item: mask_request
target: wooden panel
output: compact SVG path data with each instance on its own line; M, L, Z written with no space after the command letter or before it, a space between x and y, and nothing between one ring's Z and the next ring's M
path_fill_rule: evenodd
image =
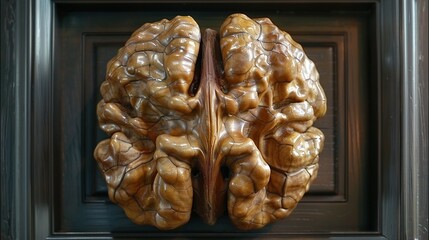
M83 143L82 146L83 153L82 160L82 166L84 173L82 188L85 202L102 201L108 201L107 188L104 178L101 174L97 166L93 156L93 152L97 144L108 137L98 126L98 122L96 114L96 104L100 101L101 97L99 90L100 85L105 79L106 66L108 61L113 57L121 46L123 46L130 34L84 34L82 36L82 44L83 42L82 52L83 60L82 64L83 68L82 83L84 89L82 95L85 103L84 110L84 114L82 117L82 130L81 134Z
M346 32L340 33L324 32L317 35L294 34L296 40L302 44L306 51L307 56L313 60L319 71L320 77L320 82L324 90L328 101L327 105L328 109L326 114L323 118L316 121L315 126L322 130L325 136L325 144L324 149L320 156L320 167L318 177L311 187L303 201L346 201L345 179L346 175L345 167L347 160L345 153L346 144L345 141L345 119L346 111L344 111L345 99L343 93L347 91L345 84L346 79L344 75L345 69L347 67L344 63L347 58L345 55L345 48L349 47L345 37ZM326 197L315 197L322 195Z
M344 125L345 111L337 111L344 106L344 99L338 99L338 93L344 91L344 35L331 35L328 31L320 35L311 36L294 34L293 38L302 44L307 54L315 63L319 70L320 80L328 100L328 110L326 115L314 124L323 131L326 137L324 150L320 156L321 162L318 177L312 185L307 196L303 201L334 201L345 200L344 168L346 159L344 155L344 130L336 126L340 124ZM85 104L84 109L82 136L84 137L82 146L84 154L82 159L85 177L82 186L86 201L108 201L106 184L100 173L92 156L93 150L98 142L109 137L99 129L95 113L96 104L100 99L99 87L105 78L106 65L131 34L103 33L96 33L82 35L83 43L83 63L83 96ZM338 198L314 198L315 195L338 195Z
M0 141L3 147L0 150L0 161L1 169L7 172L13 171L14 169L12 163L7 161L6 159L12 159L14 154L14 150L9 142L13 143L15 139L14 133L16 116L15 113L15 107L16 91L14 82L3 80L4 79L14 79L15 72L12 70L16 68L14 60L13 59L16 46L11 35L15 33L13 28L16 21L14 3L11 1L1 1L2 15L0 27L3 29L8 36L4 36L3 30L1 36L1 62L3 66L1 69L1 98L0 135ZM0 174L0 181L2 189L0 195L1 210L0 214L1 218L1 239L12 239L13 229L9 226L12 225L11 217L14 213L10 201L7 201L9 195L4 193L14 194L14 180L10 175Z
M379 177L370 184L379 186L376 212L379 225L376 231L337 232L328 230L322 232L310 231L292 234L253 234L252 237L332 238L351 239L413 239L418 238L427 239L427 212L424 205L425 199L427 208L427 188L421 187L427 185L427 178L411 174L408 179L400 174L417 170L424 175L427 170L427 107L427 67L413 68L417 66L427 66L427 8L424 1L401 1L378 0L358 1L353 0L335 1L335 5L321 1L305 1L301 8L316 9L322 12L332 12L334 18L337 13L351 14L342 8L355 11L374 12L367 27L372 31L368 40L371 44L371 61L364 64L373 66L371 77L378 85L372 93L377 96L370 114L378 116L375 125L380 127L363 138L378 139L371 150L378 156L370 159L380 166L376 172ZM121 239L132 237L170 237L175 234L142 234L134 233L70 232L66 229L62 230L51 225L59 221L62 216L52 216L53 211L58 212L58 208L50 204L59 201L55 193L62 183L53 182L53 170L57 170L61 154L56 149L61 143L54 141L54 133L59 134L59 117L52 107L58 99L53 97L55 82L51 72L59 66L51 64L51 58L57 48L52 45L55 41L52 37L54 32L51 13L60 5L55 2L67 3L69 8L84 9L88 1L63 0L59 1L1 0L1 63L1 150L0 167L1 177L1 239L112 239ZM252 1L236 5L239 1L228 1L229 6L222 1L208 1L210 10L214 5L248 11L243 5L254 5L256 9L264 10L257 2L272 6L273 12L286 7L292 14L296 9L278 1ZM105 5L115 2L110 0L92 0L102 12ZM423 217L419 219L414 218L411 212L399 212L407 208L415 208ZM172 4L168 1L157 1L160 7L170 5L178 9L178 4ZM417 107L418 111L407 112L402 106ZM422 205L415 205L415 198L423 200ZM174 236L182 237L203 235L182 234ZM402 26L412 26L417 22L416 26L402 31ZM418 121L414 121L415 114L421 114ZM220 237L232 235L227 233L216 235ZM401 156L402 149L407 151L405 156ZM400 222L407 222L402 228ZM249 235L239 234L247 239ZM62 178L55 177L56 181Z
M376 209L377 195L375 186L369 183L376 181L377 165L370 160L377 158L376 151L370 151L375 142L367 135L375 128L367 123L376 120L370 113L376 111L376 106L368 104L376 98L371 69L368 65L372 56L370 51L368 27L371 12L345 8L344 12L325 14L323 9L315 9L309 12L298 7L292 12L290 7L273 5L269 8L264 5L260 10L253 6L245 12L251 17L266 16L271 18L275 24L291 33L295 39L303 45L308 55L315 63L321 75L321 83L327 93L329 108L327 115L316 124L326 133L325 149L321 156L321 166L318 179L290 217L256 232L261 233L283 234L310 231L322 232L327 231L373 231L377 229ZM211 9L210 13L198 10L198 6L181 6L176 9L132 10L123 7L114 11L109 7L98 9L90 7L83 10L64 5L58 5L56 17L54 91L54 115L59 117L55 130L54 170L54 228L56 232L130 232L156 235L159 231L152 227L134 225L126 217L120 208L108 201L104 181L98 172L92 157L92 152L96 144L107 136L98 129L94 108L100 97L98 89L104 78L106 63L124 43L132 31L145 22L159 20L159 16L169 18L177 14L191 14L203 28L219 26L230 11L227 5ZM237 230L231 224L227 217L221 218L215 226L208 226L202 223L196 215L188 224L167 234L175 234L220 233L236 234Z

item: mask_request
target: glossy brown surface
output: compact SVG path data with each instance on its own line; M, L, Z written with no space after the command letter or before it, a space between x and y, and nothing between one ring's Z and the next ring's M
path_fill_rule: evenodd
M312 126L314 121L326 113L326 102L324 93L318 81L318 74L313 62L307 58L300 45L293 41L289 34L280 30L268 19L251 19L241 14L233 14L221 26L219 34L212 30L206 30L201 38L199 26L192 18L179 16L173 19L144 25L136 31L114 58L108 64L106 78L101 87L102 98L97 108L100 127L112 137L100 142L94 153L108 185L110 199L122 207L130 219L139 224L150 224L162 229L173 229L187 222L193 209L209 224L213 224L226 208L233 223L240 229L253 229L262 227L271 222L288 216L308 189L317 174L318 166L318 156L323 147L324 137L321 131Z

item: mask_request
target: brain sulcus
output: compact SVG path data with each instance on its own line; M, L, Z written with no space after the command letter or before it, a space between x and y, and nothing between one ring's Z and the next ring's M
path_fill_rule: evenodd
M233 14L224 21L218 32L208 29L201 34L199 26L191 17L177 15L174 19L145 24L133 33L131 37L107 66L106 80L100 85L102 99L96 108L100 126L111 137L97 144L94 155L107 183L109 198L123 208L127 216L135 223L152 225L160 229L174 229L188 222L192 211L196 211L207 224L213 224L226 210L234 225L243 230L260 228L271 222L284 218L290 214L316 177L318 169L319 155L323 148L324 136L320 130L312 126L314 121L326 113L326 99L318 80L319 76L314 63L307 58L301 46L292 39L289 34L279 29L267 18L251 19L242 14Z

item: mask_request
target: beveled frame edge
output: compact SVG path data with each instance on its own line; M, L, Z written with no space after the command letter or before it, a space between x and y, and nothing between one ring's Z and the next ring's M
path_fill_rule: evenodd
M402 57L402 69L401 73L402 81L401 85L402 91L402 107L403 111L402 120L402 129L401 134L403 139L402 150L402 178L401 213L403 221L401 227L401 238L412 239L428 239L428 185L429 180L428 175L428 150L429 146L428 137L428 70L429 66L428 57L428 0L412 1L401 0L402 18L401 27L403 46L401 53Z
M53 146L52 137L53 118L52 113L52 39L53 33L52 16L56 2L49 0L12 0L2 1L1 18L1 45L7 47L9 51L1 51L1 146L0 150L1 198L1 239L82 239L86 236L69 236L51 235L52 212L50 195L52 150ZM427 210L427 194L428 124L428 107L427 90L428 64L427 41L428 32L427 11L427 0L417 1L395 0L366 1L346 0L345 2L373 2L377 9L377 43L379 90L379 138L380 159L379 172L381 177L379 185L380 234L347 234L310 236L324 238L335 237L353 239L361 239L362 237L395 239L400 238L413 239L427 236L428 223ZM418 30L406 28L408 21L419 22ZM93 239L111 239L111 236L101 235ZM92 1L93 3L112 2L111 0ZM406 71L410 63L415 71ZM418 198L421 204L414 206L414 202ZM11 62L8 69L4 62ZM421 86L417 89L405 86ZM60 2L82 2L66 0Z
M1 222L0 229L1 234L0 239L4 240L11 239L29 239L32 231L30 222L31 216L30 204L31 200L30 186L31 172L30 159L31 139L31 101L31 74L32 68L30 59L32 42L31 35L32 30L31 19L32 2L28 1L7 0L1 1L0 36L1 43L0 86L0 100L1 104L0 125L0 193L1 199L0 218Z

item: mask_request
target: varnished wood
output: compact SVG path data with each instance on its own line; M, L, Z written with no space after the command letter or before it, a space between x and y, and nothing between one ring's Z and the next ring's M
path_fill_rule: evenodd
M154 23L147 23L133 33L125 45L107 65L106 81L101 84L102 100L98 103L97 111L100 127L112 137L101 142L93 153L106 179L110 199L121 206L129 218L136 223L153 225L161 229L177 228L189 221L192 206L207 224L214 224L227 206L229 216L237 227L245 230L261 228L269 223L288 216L309 188L312 181L316 178L319 166L319 153L323 148L324 134L311 124L326 113L326 98L318 80L319 75L313 62L307 58L301 46L293 40L289 34L280 30L267 18L253 20L242 14L233 14L226 19L220 29L219 38L215 30L206 29L201 40L199 25L190 17L177 16L170 21L165 19ZM230 174L224 175L220 168L225 168ZM196 63L199 54L201 63Z
M31 160L31 120L32 116L30 112L31 92L31 63L29 59L32 54L29 39L31 35L30 26L26 23L30 22L31 3L27 1L6 0L1 2L0 25L1 60L0 77L0 147L0 239L10 240L15 239L28 239L32 237L31 230Z
M403 97L403 116L402 114L403 139L402 154L404 159L402 177L403 190L401 199L404 203L404 207L401 211L404 217L401 234L401 238L416 239L429 239L428 218L428 191L429 187L425 186L429 181L429 172L428 165L429 153L429 148L424 146L429 146L428 127L423 124L428 123L428 71L429 67L428 36L428 1L403 1L402 17L403 21L402 38L407 43L402 50L404 61L402 68L402 72L404 80L401 85Z
M423 172L427 166L427 67L418 67L422 73L415 78L421 98L415 96L416 92L404 93L399 86L410 84L400 73L410 72L401 63L411 60L427 66L427 58L414 58L423 54L428 44L424 37L415 38L417 42L402 40L409 37L408 32L400 29L408 25L408 19L415 19L421 30L418 31L419 36L427 36L427 22L418 20L427 16L427 8L416 6L416 11L405 14L401 10L416 3L412 1L336 1L335 5L325 1L180 1L185 4L170 4L173 1L120 1L119 5L109 0L82 1L62 0L61 1L1 1L1 226L2 239L115 239L188 237L207 238L213 236L228 238L331 238L362 239L362 238L385 239L414 238L415 229L419 229L420 236L427 229L427 210L416 221L405 220L408 213L398 214L404 207L423 209L412 201L398 201L400 196L407 200L409 192L424 198L427 195L427 188L417 188L426 185L426 178L400 178L401 173L410 171L419 165L418 171ZM87 21L85 25L97 24L99 29L81 28L86 34L113 32L113 35L124 34L123 42L115 41L115 49L123 45L133 29L143 22L154 21L160 18L159 8L172 12L170 18L187 9L196 9L204 14L204 9L209 9L211 13L228 10L231 7L260 16L268 16L278 24L280 18L275 13L277 12L288 17L280 22L291 26L291 20L301 15L314 23L324 22L320 18L315 22L312 19L325 13L324 19L337 19L336 23L348 26L347 20L357 17L367 23L362 25L370 33L361 39L373 45L368 52L371 60L364 61L364 66L372 66L370 80L375 82L370 94L362 96L375 96L375 101L371 101L369 112L376 120L378 126L371 134L363 134L363 140L376 139L370 150L372 154L363 157L359 161L369 160L375 164L375 189L369 190L377 195L367 199L377 207L368 210L375 214L370 218L376 221L374 229L363 226L352 231L333 225L337 221L348 224L348 220L363 217L367 212L359 211L359 214L348 215L356 202L353 202L353 191L366 193L365 187L359 189L347 187L358 186L354 179L367 178L366 175L356 174L356 166L348 160L345 162L346 202L334 203L330 195L314 195L304 197L303 201L288 219L258 232L243 233L228 227L230 224L221 218L216 225L206 229L199 221L191 221L192 229L185 226L177 230L161 234L152 228L136 228L124 220L122 210L106 202L104 195L91 195L85 203L81 194L84 179L81 174L87 172L83 164L65 160L80 158L85 154L74 149L82 148L80 138L86 138L80 124L82 111L60 97L69 92L79 107L81 105L82 93L75 89L59 87L68 91L54 95L55 87L63 83L51 72L59 67L56 54L61 51L58 45L49 43L66 42L80 42L81 38L73 39L73 35L58 38L56 34L62 26L71 33L79 28L79 20L86 21L84 12L91 6L99 11L86 12L96 18L107 12L109 17L103 21ZM409 148L404 135L410 127L423 134L422 141L416 141L412 152L422 154L423 158L412 159L412 154L401 156L401 148ZM68 76L76 76L73 79L78 87L80 83L79 45L69 44L62 47L73 49L66 54L74 60L68 65L74 69ZM401 112L401 106L419 106L423 114L417 124L403 126L401 131L401 123L412 122L408 112ZM353 54L345 62L352 66L345 69L354 69L354 48L358 52L365 48L353 45L356 40L346 33L346 42L352 47L345 48L346 55ZM115 27L114 16L125 9L128 12L121 18L131 29ZM38 111L54 102L62 101L57 107L71 110L68 115L59 114L56 108L47 108L47 111ZM302 20L292 20L296 29L285 28L289 32L300 32L306 24ZM61 127L64 118L74 123L70 130ZM71 17L73 25L68 25L56 16ZM407 45L414 50L407 56L400 54ZM98 49L114 57L114 53L100 45ZM53 150L67 143L66 152ZM35 67L44 69L39 75L34 73ZM79 18L64 9L74 9ZM4 48L5 43L16 43L11 48ZM48 64L50 57L54 57L56 65ZM63 142L61 135L74 140ZM13 104L26 99L23 106ZM5 77L8 71L19 74ZM87 129L95 129L95 123L87 126ZM337 211L336 218L326 218ZM53 176L55 171L67 173ZM12 59L8 68L5 59ZM331 26L331 32L333 33L339 30ZM151 12L159 11L151 18ZM58 176L65 176L66 180L61 180ZM132 14L141 9L141 14ZM46 117L55 119L55 124ZM103 24L110 27L102 29ZM218 24L221 20L212 20ZM374 170L374 166L365 166ZM59 204L64 199L65 205ZM77 168L69 171L61 170Z
M115 231L127 231L151 233L156 235L154 228L138 226L131 223L120 208L110 204L106 193L95 192L87 197L84 188L100 181L76 183L82 181L81 169L85 169L85 174L95 175L97 171L91 172L85 167L94 162L90 154L84 162L80 162L78 156L82 156L82 149L88 149L94 143L81 141L91 135L96 127L96 122L88 122L93 116L86 110L95 104L88 101L99 96L98 90L91 91L91 85L104 78L105 65L110 58L116 54L116 50L123 46L131 34L131 30L138 28L140 23L158 19L148 13L132 12L116 12L109 15L109 23L104 20L106 15L93 13L105 10L99 9L85 12L67 7L58 8L61 25L57 30L59 42L63 42L64 51L58 49L56 57L59 61L55 79L62 79L56 85L66 96L56 111L67 116L61 122L62 130L55 134L55 142L63 143L66 153L58 155L61 160L55 162L55 169L60 168L69 173L63 176L58 175L55 179L64 179L63 186L56 187L56 192L65 195L63 199L55 198L58 229L72 229L76 231L109 231L111 222L115 222ZM323 231L328 228L334 231L353 231L359 228L369 231L377 226L373 217L376 212L369 209L376 207L375 196L371 186L362 185L364 180L376 177L368 172L366 167L360 167L358 163L365 163L370 159L375 157L375 152L370 154L361 146L372 145L371 141L362 141L362 145L351 144L345 139L347 126L351 129L355 129L360 134L352 134L350 138L364 139L366 128L362 125L367 112L359 100L360 95L370 99L377 95L367 95L367 87L358 83L367 81L357 74L366 75L363 62L365 58L358 50L368 48L365 42L356 40L358 36L365 35L366 29L359 18L351 17L343 17L344 25L338 26L329 18L320 18L316 21L306 22L305 18L292 15L277 15L270 13L274 20L303 42L310 53L315 53L314 47L337 46L335 58L341 59L341 52L345 53L344 61L323 65L324 61L316 62L323 68L318 70L325 75L329 71L325 68L340 69L333 78L322 78L323 84L334 82L338 100L331 113L336 115L337 123L328 124L335 134L331 141L335 149L321 161L335 163L330 169L324 169L323 175L315 180L314 184L324 187L324 182L334 182L334 191L315 192L310 188L311 195L306 196L291 216L286 219L270 225L269 232L287 235L294 231ZM179 233L189 234L194 228L206 232L228 232L232 235L236 230L227 218L221 217L214 226L205 225L198 216L193 216L189 223L170 234ZM222 12L212 13L216 18L209 21L205 18L206 14L194 11L191 15L196 17L202 28L210 26L217 28L224 19ZM348 113L338 109L346 109L359 112L352 121L345 117ZM85 43L85 51L67 51L67 49L81 49L80 42ZM80 66L85 68L84 78L80 79ZM346 73L342 82L336 75L341 74L341 70ZM79 65L73 64L82 58L89 60ZM89 94L81 98L82 91L86 92L88 87ZM80 132L81 140L77 137L69 138L65 136L75 136ZM163 12L159 10L153 14L158 16ZM356 90L360 94L350 94ZM67 128L71 123L75 128ZM80 198L88 199L81 203ZM138 21L129 21L132 19L141 19ZM259 10L251 14L257 15ZM340 16L335 16L336 22ZM102 189L99 184L96 189ZM89 113L82 116L82 112Z

